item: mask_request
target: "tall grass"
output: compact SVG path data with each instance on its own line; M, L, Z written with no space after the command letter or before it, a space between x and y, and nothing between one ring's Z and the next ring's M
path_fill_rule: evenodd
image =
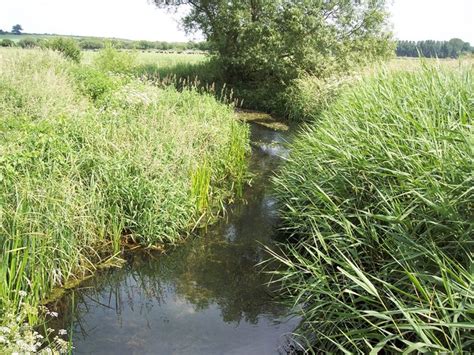
M193 228L203 213L209 213L238 191L233 185L242 183L246 166L245 156L248 149L248 128L236 122L232 108L219 103L209 95L202 95L191 89L178 92L173 88L158 88L130 77L124 79L100 70L80 67L51 52L10 50L0 52L0 321L7 310L18 310L22 302L35 306L47 297L53 288L62 285L69 279L94 270L96 264L120 250L123 239L147 245L159 243L175 243ZM202 161L206 161L206 188L199 191L206 204L196 204L194 191L193 172L200 170ZM234 161L230 151L235 152L240 158ZM96 88L100 95L91 95Z
M473 148L474 84L472 67L449 69L427 64L423 69L415 72L381 72L344 93L317 121L309 125L292 145L290 158L274 181L288 238L283 254L274 254L287 268L278 274L291 301L302 306L299 312L303 319L299 332L315 352L375 353L380 352L467 352L473 349L474 300L472 247L474 195L473 184Z

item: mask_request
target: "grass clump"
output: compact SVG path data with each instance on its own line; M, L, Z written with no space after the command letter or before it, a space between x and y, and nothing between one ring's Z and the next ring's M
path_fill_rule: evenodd
M287 293L295 304L301 304L302 325L299 331L313 351L364 353L416 351L429 352L460 352L472 350L474 339L472 330L474 306L472 245L474 196L473 191L473 143L472 120L474 113L472 67L448 69L428 65L416 72L382 72L347 91L314 123L308 126L293 144L290 158L274 181L286 230L290 235L282 256L274 254L287 268L280 275Z
M106 73L79 67L54 52L35 50L30 51L8 50L1 54L0 82L0 326L4 316L24 304L36 307L55 287L63 285L69 279L94 270L96 264L118 252L124 239L145 245L178 242L201 221L208 221L212 216L212 211L235 193L245 177L246 163L245 156L248 150L248 128L237 122L232 107L220 104L210 95L202 95L193 90L178 91L171 87L162 89L131 78L121 81ZM194 182L198 171L205 171L206 188L195 189ZM98 99L106 95L107 105L98 104Z

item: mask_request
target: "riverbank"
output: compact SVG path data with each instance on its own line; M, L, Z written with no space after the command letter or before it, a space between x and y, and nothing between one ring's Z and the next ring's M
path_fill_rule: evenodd
M380 352L468 352L472 347L472 309L474 302L472 264L472 221L474 201L472 168L474 163L472 152L473 133L472 129L474 81L472 65L449 68L424 62L417 70L385 70L363 78L353 87L343 91L338 99L303 131L290 147L290 157L274 181L284 228L288 235L281 254L273 254L287 269L276 274L283 283L282 289L291 304L300 306L295 312L304 318L298 332L311 352L375 353Z
M75 348L82 353L109 353L114 354L147 353L212 354L225 353L248 353L273 354L290 350L291 333L299 322L298 318L288 317L289 308L276 301L277 296L268 285L271 275L263 272L256 265L267 257L265 247L272 248L278 229L278 218L275 201L271 194L269 179L287 154L286 145L293 133L288 131L277 131L258 124L251 124L251 139L252 152L249 158L249 172L252 176L251 183L245 187L242 198L226 207L226 215L214 224L198 231L184 243L163 253L148 250L136 251L125 254L126 263L120 268L107 269L66 293L65 297L48 306L59 313L59 318L48 324L55 329L67 329Z
M178 92L173 87L159 88L127 75L109 72L110 55L94 67L75 65L53 52L37 50L22 51L9 49L1 51L0 84L1 127L0 203L1 209L0 318L13 314L25 316L33 325L38 318L35 308L53 289L71 279L93 271L97 263L120 251L122 241L147 245L172 244L182 239L192 229L213 219L213 213L236 194L241 193L246 173L246 155L248 151L248 128L237 121L232 108L219 103L209 95L198 94L192 88ZM2 335L6 349L14 351L16 334L6 333Z

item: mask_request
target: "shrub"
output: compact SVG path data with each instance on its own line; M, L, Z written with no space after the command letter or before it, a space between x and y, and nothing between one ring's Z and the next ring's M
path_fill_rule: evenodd
M84 50L95 50L102 49L104 46L103 41L98 39L84 39L86 40L81 40L79 43L80 48Z
M25 39L20 39L17 44L20 47L25 49L29 48L33 48L38 46L38 41L32 38L23 38Z
M473 191L472 118L474 114L472 68L450 70L426 66L423 71L413 72L381 73L346 92L324 113L319 121L310 125L292 145L290 158L274 182L286 230L290 235L283 256L273 254L288 267L281 277L293 303L302 303L300 310L303 320L300 332L317 351L366 353L382 350L388 352L419 351L460 353L471 349L474 339L472 331L474 298L472 269Z
M70 59L77 63L80 62L81 56L81 52L79 47L77 43L74 39L68 38L63 38L60 37L56 38L48 39L41 44L45 48L60 52L68 59Z
M83 66L83 67L72 68L73 75L80 91L95 102L100 104L110 97L114 90L115 90L120 86L121 82L119 78L115 78L97 69L90 67Z
M0 46L3 47L13 47L15 46L15 42L11 40L6 38L7 39L3 39L0 43Z
M353 79L349 75L341 76L334 75L332 77L321 79L315 76L307 75L302 75L301 77L292 81L290 85L286 88L281 96L281 105L280 112L291 120L299 121L306 120L313 120L318 119L323 111L328 108L331 103L337 98L342 89L348 85Z
M136 57L134 53L130 52L123 51L119 51L115 49L110 43L105 45L104 49L102 49L94 59L94 63L96 67L103 71L115 73L122 73L127 74L131 72L135 64Z

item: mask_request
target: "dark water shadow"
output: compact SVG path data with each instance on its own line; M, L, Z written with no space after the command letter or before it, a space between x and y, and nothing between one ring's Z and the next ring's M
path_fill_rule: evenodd
M275 203L269 191L269 179L280 162L287 154L285 143L291 133L276 131L253 124L252 129L252 154L250 169L254 176L251 186L245 190L244 201L230 207L225 218L188 242L164 255L152 252L127 254L128 261L123 268L104 271L58 302L57 307L62 316L54 326L60 328L69 328L76 354L265 354L288 353L288 336L298 324L298 319L288 316L288 309L276 301L271 288L267 286L269 275L258 271L256 264L269 257L264 249L265 245L270 246L275 237L278 220Z

